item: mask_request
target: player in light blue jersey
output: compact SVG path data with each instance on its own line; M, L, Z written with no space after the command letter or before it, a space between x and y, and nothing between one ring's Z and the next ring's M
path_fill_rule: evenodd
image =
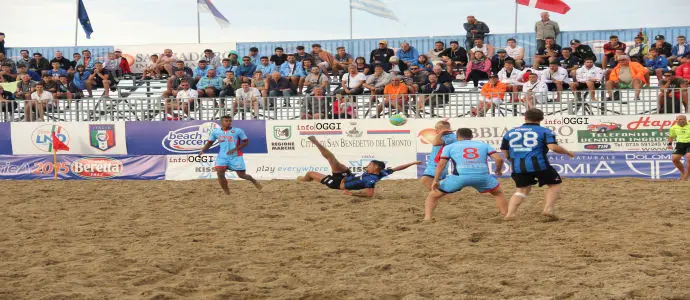
M457 131L458 142L445 146L440 157L432 185L432 189L427 196L425 207L425 220L431 220L433 212L437 205L440 198L447 194L459 191L465 187L472 187L481 193L489 193L495 197L497 207L502 215L506 214L508 205L499 183L489 172L487 162L488 156L495 160L496 166L495 172L498 176L502 175L503 159L491 146L485 143L471 140L474 134L467 128L462 128ZM448 161L452 162L453 172L444 179L440 178L446 168Z
M230 194L227 180L225 176L226 171L229 170L236 172L239 177L253 183L257 189L262 190L262 185L250 175L246 174L246 169L242 149L248 145L249 141L244 131L240 128L232 128L232 118L229 116L223 116L221 119L221 128L217 128L213 129L207 142L199 153L199 156L203 155L216 141L219 143L219 153L216 159L215 166L219 183L225 193Z
M457 142L457 136L452 130L449 122L444 120L437 122L435 126L436 135L432 142L433 146L431 152L428 157L426 163L426 167L421 179L422 184L426 187L428 191L432 191L431 187L436 170L437 164L440 159L441 152L445 146ZM447 175L447 170L444 170L439 179L444 179Z

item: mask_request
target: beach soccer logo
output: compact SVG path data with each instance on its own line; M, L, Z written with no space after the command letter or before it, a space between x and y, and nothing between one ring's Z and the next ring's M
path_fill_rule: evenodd
M195 153L200 151L208 140L211 132L215 129L221 127L214 122L208 122L200 125L189 126L170 131L166 135L161 142L163 147L170 152L184 154ZM217 147L219 143L215 143L211 148Z
M116 146L115 137L115 125L109 124L95 124L89 126L90 146L97 149L102 151L106 151Z
M41 151L48 153L53 152L52 141L52 133L55 132L58 139L65 144L69 146L70 138L69 132L62 126L58 125L53 125L47 124L38 127L32 132L31 137L32 143L35 147Z

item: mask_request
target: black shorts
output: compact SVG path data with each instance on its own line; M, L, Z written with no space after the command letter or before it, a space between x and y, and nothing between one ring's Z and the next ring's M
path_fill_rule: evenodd
M352 174L349 170L347 172L337 173L333 173L332 175L328 175L323 178L319 183L323 184L332 189L340 189L341 182L348 176Z
M676 145L675 150L673 153L673 154L678 155L685 155L689 153L690 153L690 143L685 143L677 142Z
M576 90L587 90L588 88L586 83L582 82L578 82L576 86L575 87ZM600 88L601 86L602 85L598 82L595 82L594 85L595 88Z
M93 88L95 89L100 88L104 88L103 79L97 75L95 76L94 77L94 84Z
M552 83L546 83L547 87L548 87L548 91L557 91L557 87L555 83L551 82ZM564 84L562 85L566 86L568 85Z
M517 188L522 188L526 187L531 186L538 183L540 187L546 185L553 185L562 183L561 177L553 167L549 167L549 168L543 171L524 173L513 173L511 176L515 183Z

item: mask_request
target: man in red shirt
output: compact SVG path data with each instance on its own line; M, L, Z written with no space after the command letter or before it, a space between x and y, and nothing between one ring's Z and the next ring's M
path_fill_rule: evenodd
M604 55L602 59L602 67L606 66L609 59L610 59L614 58L615 52L620 49L624 54L626 49L626 44L619 41L619 37L615 35L611 35L609 43L608 43L603 46L604 54Z
M681 61L682 63L681 65L677 67L676 72L676 77L684 79L686 82L690 83L690 54L688 54L683 57Z

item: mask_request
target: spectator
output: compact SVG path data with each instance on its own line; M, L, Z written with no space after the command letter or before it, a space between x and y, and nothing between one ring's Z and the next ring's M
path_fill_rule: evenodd
M507 41L507 45L504 50L506 51L507 56L513 59L515 67L519 68L520 70L524 64L524 48L518 45L515 38L509 38Z
M403 75L401 78L401 83L405 84L408 88L409 94L417 94L419 87L415 82L415 79L411 70L407 70L403 71Z
M426 70L417 66L411 66L409 70L412 72L413 77L414 81L417 86L421 87L427 84L428 82L429 71ZM430 70L432 71L433 69L433 65Z
M432 71L433 67L433 65L429 59L426 55L422 54L423 55L419 55L416 62L410 66L411 70L412 66L416 66L420 69L422 69L428 72Z
M45 90L41 82L38 82L35 87L36 91L31 94L30 100L25 101L24 111L25 113L25 121L33 121L34 119L31 111L35 109L38 120L43 120L44 110L52 110L58 102L53 99L53 94L50 92Z
M284 52L284 49L281 47L276 47L274 51L276 52L270 57L270 62L274 64L277 70L286 60L287 62L287 56Z
M348 67L348 73L343 76L341 85L336 92L340 90L346 95L361 95L363 92L362 83L366 81L366 76L362 73L358 72L357 68L353 65Z
M280 70L281 76L286 78L290 82L291 86L291 90L293 94L296 94L301 80L303 80L306 75L303 68L301 63L297 62L295 57L292 53L287 56L287 62L282 64ZM301 88L299 92L301 93Z
M593 101L598 101L596 95L595 89L600 88L603 75L603 70L600 68L594 65L594 59L590 57L590 58L585 59L583 67L577 69L575 79L576 81L570 83L570 87L571 91L575 92L576 90L575 96L578 102L581 102L583 100L579 91L588 90L589 94Z
M159 57L157 54L152 54L149 61L143 71L142 76L142 80L151 79L156 79L160 78L161 71L158 67L158 63Z
M647 68L649 76L655 74L659 81L663 80L664 71L668 70L668 60L664 57L659 55L657 48L651 48L648 55L645 59L645 64ZM646 81L649 82L649 80Z
M70 68L71 62L63 56L62 52L61 51L57 51L55 52L55 56L50 62L52 66L53 61L54 62L58 62L59 64L59 68L64 69L62 70L67 70Z
M300 110L301 114L301 119L322 119L327 117L328 105L328 101L324 94L323 90L320 86L316 86L313 91L313 95L305 97L302 105Z
M33 55L34 59L29 63L29 69L41 74L47 73L47 71L51 69L49 61L42 56L42 54L38 53L34 53Z
M357 59L355 61L355 65L358 72L364 74L365 76L371 74L371 69L372 69L370 65L366 64L365 58L363 57L357 57Z
M230 65L233 69L233 73L239 65L240 65L238 52L234 50L230 50L232 51L229 51L228 58L230 61Z
M345 51L345 47L339 46L341 47L337 47L337 53L334 57L335 62L333 66L333 73L338 75L339 77L347 71L348 66L352 64L354 60L352 56Z
M400 113L404 113L406 104L409 99L407 95L409 93L408 88L405 84L401 83L401 78L397 77L393 77L388 85L385 86L384 91L384 101L378 105L375 117L379 117L386 106L390 109L392 108Z
M332 109L333 117L337 119L352 119L356 118L356 102L349 97L344 97L342 93L335 94L335 100L334 100Z
M440 62L441 54L445 50L445 46L444 42L440 41L436 41L434 45L434 48L430 50L426 53L426 55L432 63L433 64L437 63L435 62Z
M312 44L312 50L311 54L316 65L321 68L323 72L327 74L330 67L334 65L335 58L328 52L322 49L320 44Z
M384 71L382 64L377 64L374 69L374 73L366 78L366 81L362 85L363 87L368 89L372 97L371 96L372 101L376 101L373 95L382 95L386 86L390 83L391 79L391 75Z
M592 59L596 62L597 58L590 46L582 44L580 40L574 39L569 42L571 43L570 44L571 54L579 59L580 62L584 62L587 58L591 58Z
M370 55L370 64L375 65L378 61L384 68L385 71L390 69L389 61L391 56L395 56L394 50L387 47L387 41L381 40L378 44L378 48L372 51Z
M572 80L569 76L569 72L565 69L561 67L559 62L555 61L551 61L548 68L542 72L542 77L547 85L549 91L557 91L557 95L555 101L559 102L561 98L561 93L563 90L563 85L568 86Z
M689 53L684 56L682 60L682 64L676 69L675 73L676 77L681 78L685 80L690 83L690 53Z
M205 49L204 52L204 56L200 59L206 61L206 64L210 67L214 69L217 69L221 64L221 62L220 57L216 56L212 49ZM225 73L218 73L219 75Z
M240 65L237 69L236 76L239 75L241 81L250 80L254 75L255 70L256 72L256 65L252 64L251 57L247 56L245 56L242 60L242 65Z
M664 79L659 82L660 92L658 96L658 113L680 113L680 103L682 103L684 108L684 113L688 113L688 85L686 81L680 78L674 76L674 74L670 69L663 72Z
M635 61L642 62L644 61L644 57L647 56L648 52L641 36L635 36L634 41L634 45L627 47L627 54L631 59Z
M505 62L504 66L497 74L499 81L506 85L506 90L512 92L511 96L513 101L517 101L517 92L519 92L522 86L522 82L519 81L522 75L520 71L515 68L515 61L509 58Z
M178 63L178 59L173 53L171 49L164 49L163 53L160 56L158 61L159 69L161 73L165 72L167 74L171 76L174 74L174 66L180 67ZM188 73L189 77L193 77L193 73ZM184 61L182 61L182 65L184 66Z
M259 53L259 51L257 47L251 47L249 50L249 54L246 56L250 58L250 62L255 65L258 65L261 57L262 57Z
M20 73L21 74L17 77L21 78L17 84L17 87L15 93L15 98L23 100L31 100L31 95L35 90L36 81L32 81L29 75Z
M558 23L551 20L548 12L543 12L539 15L541 16L541 20L536 22L535 27L536 36L537 42L537 49L544 48L546 44L546 39L549 37L556 39L560 33L560 29Z
M452 84L453 80L451 75L439 65L435 65L433 69L433 74L437 76L438 83L445 85L451 92L454 92L454 88Z
M621 55L617 57L618 63L616 67L609 73L609 79L606 83L606 88L608 96L607 100L611 101L612 94L614 88L623 89L628 89L633 88L635 91L635 100L639 100L642 86L646 83L645 78L647 71L644 66L636 62L630 62L630 58L626 55Z
M493 105L500 106L503 102L507 88L507 86L499 80L497 74L493 74L489 76L489 82L483 85L481 91L481 95L483 99L480 102L477 109L479 116L484 116L487 110L491 109Z
M313 58L312 55L306 52L305 51L305 47L303 46L297 46L296 48L297 52L295 55L296 60L299 62L303 63L303 61L308 60L313 62Z
M268 85L269 97L272 99L269 99L269 106L273 106L275 104L274 99L278 97L283 96L283 107L291 107L289 100L291 96L291 86L289 81L285 78L283 78L279 72L273 72L268 79Z
M83 50L82 52L82 56L77 65L84 65L87 71L92 71L95 67L96 60L91 57L91 52L88 50Z
M677 37L677 40L678 44L673 46L672 49L672 56L669 57L669 62L674 64L675 66L680 65L681 61L681 58L690 53L690 46L686 41L686 37L681 35Z
M526 105L528 110L533 108L538 103L546 103L548 100L547 96L548 88L547 84L543 81L539 80L538 74L530 71L528 74L528 81L525 82L522 90L524 98L522 100Z
M659 35L655 36L655 44L650 48L656 48L659 56L663 56L667 58L673 56L672 48L673 48L671 44L666 42L665 41L665 37L662 35Z
M24 49L25 50L21 50L20 53L21 57L20 58L17 62L17 67L19 67L21 65L25 65L28 69L32 60L29 55L29 51Z
M225 76L228 70L229 71L233 72L233 77L234 75L235 70L236 72L237 67L231 65L231 60L228 58L223 58L221 61L221 65L216 68L215 67L217 76ZM235 89L239 89L239 86Z
M303 86L306 87L305 93L309 95L313 94L313 88L320 87L324 92L329 93L330 91L330 87L329 78L321 72L321 71L318 67L314 66L309 73L305 78L303 82ZM300 87L300 91L303 89Z
M467 82L472 81L476 91L478 88L479 80L484 80L489 78L489 73L491 69L491 61L487 59L482 51L475 51L472 60L468 64L466 72L468 74L466 80Z
M274 64L270 63L269 58L265 56L264 56L260 58L260 62L256 67L256 71L261 71L264 77L265 78L269 76L274 72L278 72L280 70Z
M39 82L42 86L44 90L48 92L53 93L53 97L55 97L55 93L57 92L57 80L53 78L53 77L46 74L44 74L41 81Z
M398 57L396 56L392 56L389 60L389 70L388 70L391 75L396 76L400 75L403 71L407 69L407 65L400 61Z
M567 70L570 78L576 78L576 72L581 66L582 62L577 56L571 55L572 49L566 47L561 50L561 56L559 62L562 68Z
M75 87L81 91L85 89L87 90L89 99L93 97L92 91L92 87L93 81L90 80L91 76L91 72L85 70L85 65L77 65L75 73L73 75L73 79L72 81Z
M250 86L257 89L262 97L267 98L268 96L268 79L264 78L264 77L261 71L255 71Z
M495 50L493 46L488 44L484 44L484 43L483 39L476 38L474 42L474 47L471 49L469 54L471 58L475 55L473 53L478 51L483 52L486 57L488 58L493 57L494 53L494 49Z
M121 76L122 75L121 70L119 66L119 62L115 56L115 54L111 52L112 53L108 53L108 57L104 63L104 67L110 76L110 78L114 80L116 78Z
M196 85L197 87L198 96L201 98L208 97L215 97L219 95L222 88L222 79L216 76L216 69L210 69L207 71L207 75L201 78Z
M53 63L52 61L52 69L47 72L47 75L52 77L56 80L59 80L59 77L63 75L67 76L65 75L69 74L63 69L62 69L60 64L58 61L54 61Z
M72 99L79 98L76 94L76 89L73 85L69 80L67 75L61 75L57 81L57 90L53 97L56 99L64 99L68 100L67 108L69 108L72 102Z
M418 58L419 54L417 50L407 42L403 42L400 47L402 47L396 51L396 56L404 63L408 66L408 67L416 62Z
M305 74L307 74L312 71L311 70L313 66L313 64L312 60L304 60L300 63L302 63L302 67L304 71ZM326 76L328 77L327 74Z
M18 76L20 74L28 74L33 81L40 81L42 78L42 76L38 73L31 70L28 70L28 66L23 64L20 64L18 67L17 72Z
M2 32L0 32L0 53L6 54L5 43L5 34Z
M12 115L16 110L17 106L17 103L14 96L11 92L7 91L6 92L1 84L0 86L0 112L4 113L5 115L8 114ZM9 121L6 117L5 121Z
M8 65L10 68L11 72L16 72L17 68L17 67L16 63L12 60L6 57L7 56L3 53L0 53L0 65Z
M465 45L466 49L471 49L476 43L476 39L484 40L486 34L491 33L489 28L483 21L478 21L475 17L471 15L467 17L467 23L464 23L463 26L466 32L466 41ZM485 55L489 55L486 52Z
M92 87L97 89L102 87L104 90L103 97L108 98L109 96L111 82L110 77L107 73L103 66L102 62L95 62L94 69L88 80L92 82ZM91 96L91 93L88 94Z
M213 69L212 67L208 66L206 60L200 60L198 61L198 65L194 70L194 82L198 83L201 79L202 78L207 76L209 71ZM203 91L198 94L203 95Z
M539 48L535 56L534 61L533 68L537 69L544 64L548 64L547 58L556 57L560 56L561 51L562 47L556 43L554 37L546 37L544 40L544 46Z
M438 82L438 77L434 74L429 74L428 79L428 83L421 87L420 92L422 95L417 103L417 108L416 117L423 117L425 113L424 112L424 107L428 102L432 106L437 106L446 103L448 99L448 94L452 92L447 86L443 84Z
M241 88L241 81L236 77L232 71L229 70L225 72L225 77L221 83L221 88L220 97L235 97L235 91Z
M12 72L9 64L3 64L0 68L0 82L7 83L16 81L17 75Z
M178 118L174 112L176 110L182 109L185 115L189 115L189 112L194 109L198 98L200 97L197 91L191 88L191 83L183 80L180 84L180 88L176 95L174 100L168 99L166 101L166 113L175 117L173 118Z
M259 103L261 102L263 109L267 108L258 89L250 86L248 81L242 81L241 88L235 91L235 100L232 107L232 115L234 116L240 108L244 109L253 108L253 113L252 115L254 119L258 118L259 108Z
M491 59L491 73L493 74L497 74L504 66L506 60L509 59L506 50L502 49L498 49L496 56L495 54Z
M77 65L78 63L81 59L81 54L77 52L76 52L74 53L73 54L73 58L74 60L70 62L70 65L72 69L76 70Z
M619 41L619 37L615 35L611 35L613 36L610 36L609 43L604 44L603 48L604 54L602 58L602 66L607 65L607 62L613 58L616 51L617 50L622 50L624 53L626 49L626 44Z
M117 74L123 75L130 74L132 73L130 67L129 63L126 59L122 57L122 52L119 48L114 51L115 59L117 60L119 69L121 71Z
M458 41L450 41L450 48L445 49L440 55L441 59L446 65L448 73L453 74L455 69L459 70L465 67L468 62L468 58L466 50L464 48L460 47Z
M192 77L185 73L184 69L176 69L174 75L170 77L167 81L167 89L162 94L162 98L176 97L180 86L182 82L187 82L191 86L194 81Z
M168 74L171 75L176 74L178 70L182 70L185 75L193 79L194 75L194 71L189 67L186 66L184 61L180 60L179 60L175 62L175 66L171 68L172 72ZM166 69L160 68L159 71L163 70L164 71ZM191 85L192 83L193 85L193 81L189 81ZM159 61L160 63L160 58Z

